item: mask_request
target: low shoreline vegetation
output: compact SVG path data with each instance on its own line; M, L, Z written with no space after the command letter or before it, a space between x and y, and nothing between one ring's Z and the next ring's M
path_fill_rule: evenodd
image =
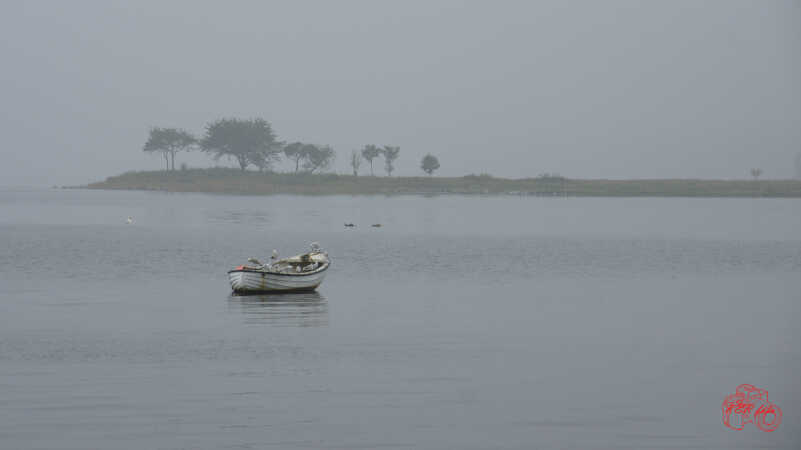
M475 195L593 196L604 197L801 197L801 180L710 180L688 179L598 180L567 179L563 177L543 175L535 178L513 179L497 178L484 174L459 177L382 177L333 174L285 173L245 171L229 168L210 168L173 171L149 171L129 172L81 187L92 189L145 190L176 192L196 192L249 195L288 194L313 195L362 195L421 194L425 195L448 194Z

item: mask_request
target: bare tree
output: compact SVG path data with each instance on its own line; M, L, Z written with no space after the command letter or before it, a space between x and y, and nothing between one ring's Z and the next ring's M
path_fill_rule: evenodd
M752 168L750 171L751 174L755 181L759 178L762 173L762 170L758 168Z
M362 157L359 151L355 150L353 150L351 155L351 159L350 163L353 170L353 174L354 176L358 176L358 172L361 164L361 161Z

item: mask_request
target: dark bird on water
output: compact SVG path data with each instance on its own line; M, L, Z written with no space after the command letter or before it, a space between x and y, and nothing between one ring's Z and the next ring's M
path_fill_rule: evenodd
M355 224L351 223L345 223L344 226L347 227L355 227Z
M379 223L377 224L370 225L373 227L380 227L383 225Z

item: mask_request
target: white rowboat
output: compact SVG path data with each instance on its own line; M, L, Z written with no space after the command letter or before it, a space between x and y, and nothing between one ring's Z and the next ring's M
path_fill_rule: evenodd
M268 265L264 265L253 259L248 261L256 264L250 266L242 265L228 272L229 280L234 293L243 294L275 292L314 291L322 282L330 265L327 253L320 250L319 246L313 245L311 252L283 259L278 260Z

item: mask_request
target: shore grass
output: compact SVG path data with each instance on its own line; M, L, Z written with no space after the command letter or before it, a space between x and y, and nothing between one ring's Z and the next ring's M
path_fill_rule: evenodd
M611 180L595 179L569 179L558 177L546 177L515 179L496 178L486 175L470 175L462 177L391 177L318 174L263 173L224 168L171 171L152 171L130 172L81 187L93 189L146 190L177 192L200 192L249 195L289 194L312 195L381 195L400 194L525 195L548 196L647 197L801 197L801 180L722 180L676 179Z

